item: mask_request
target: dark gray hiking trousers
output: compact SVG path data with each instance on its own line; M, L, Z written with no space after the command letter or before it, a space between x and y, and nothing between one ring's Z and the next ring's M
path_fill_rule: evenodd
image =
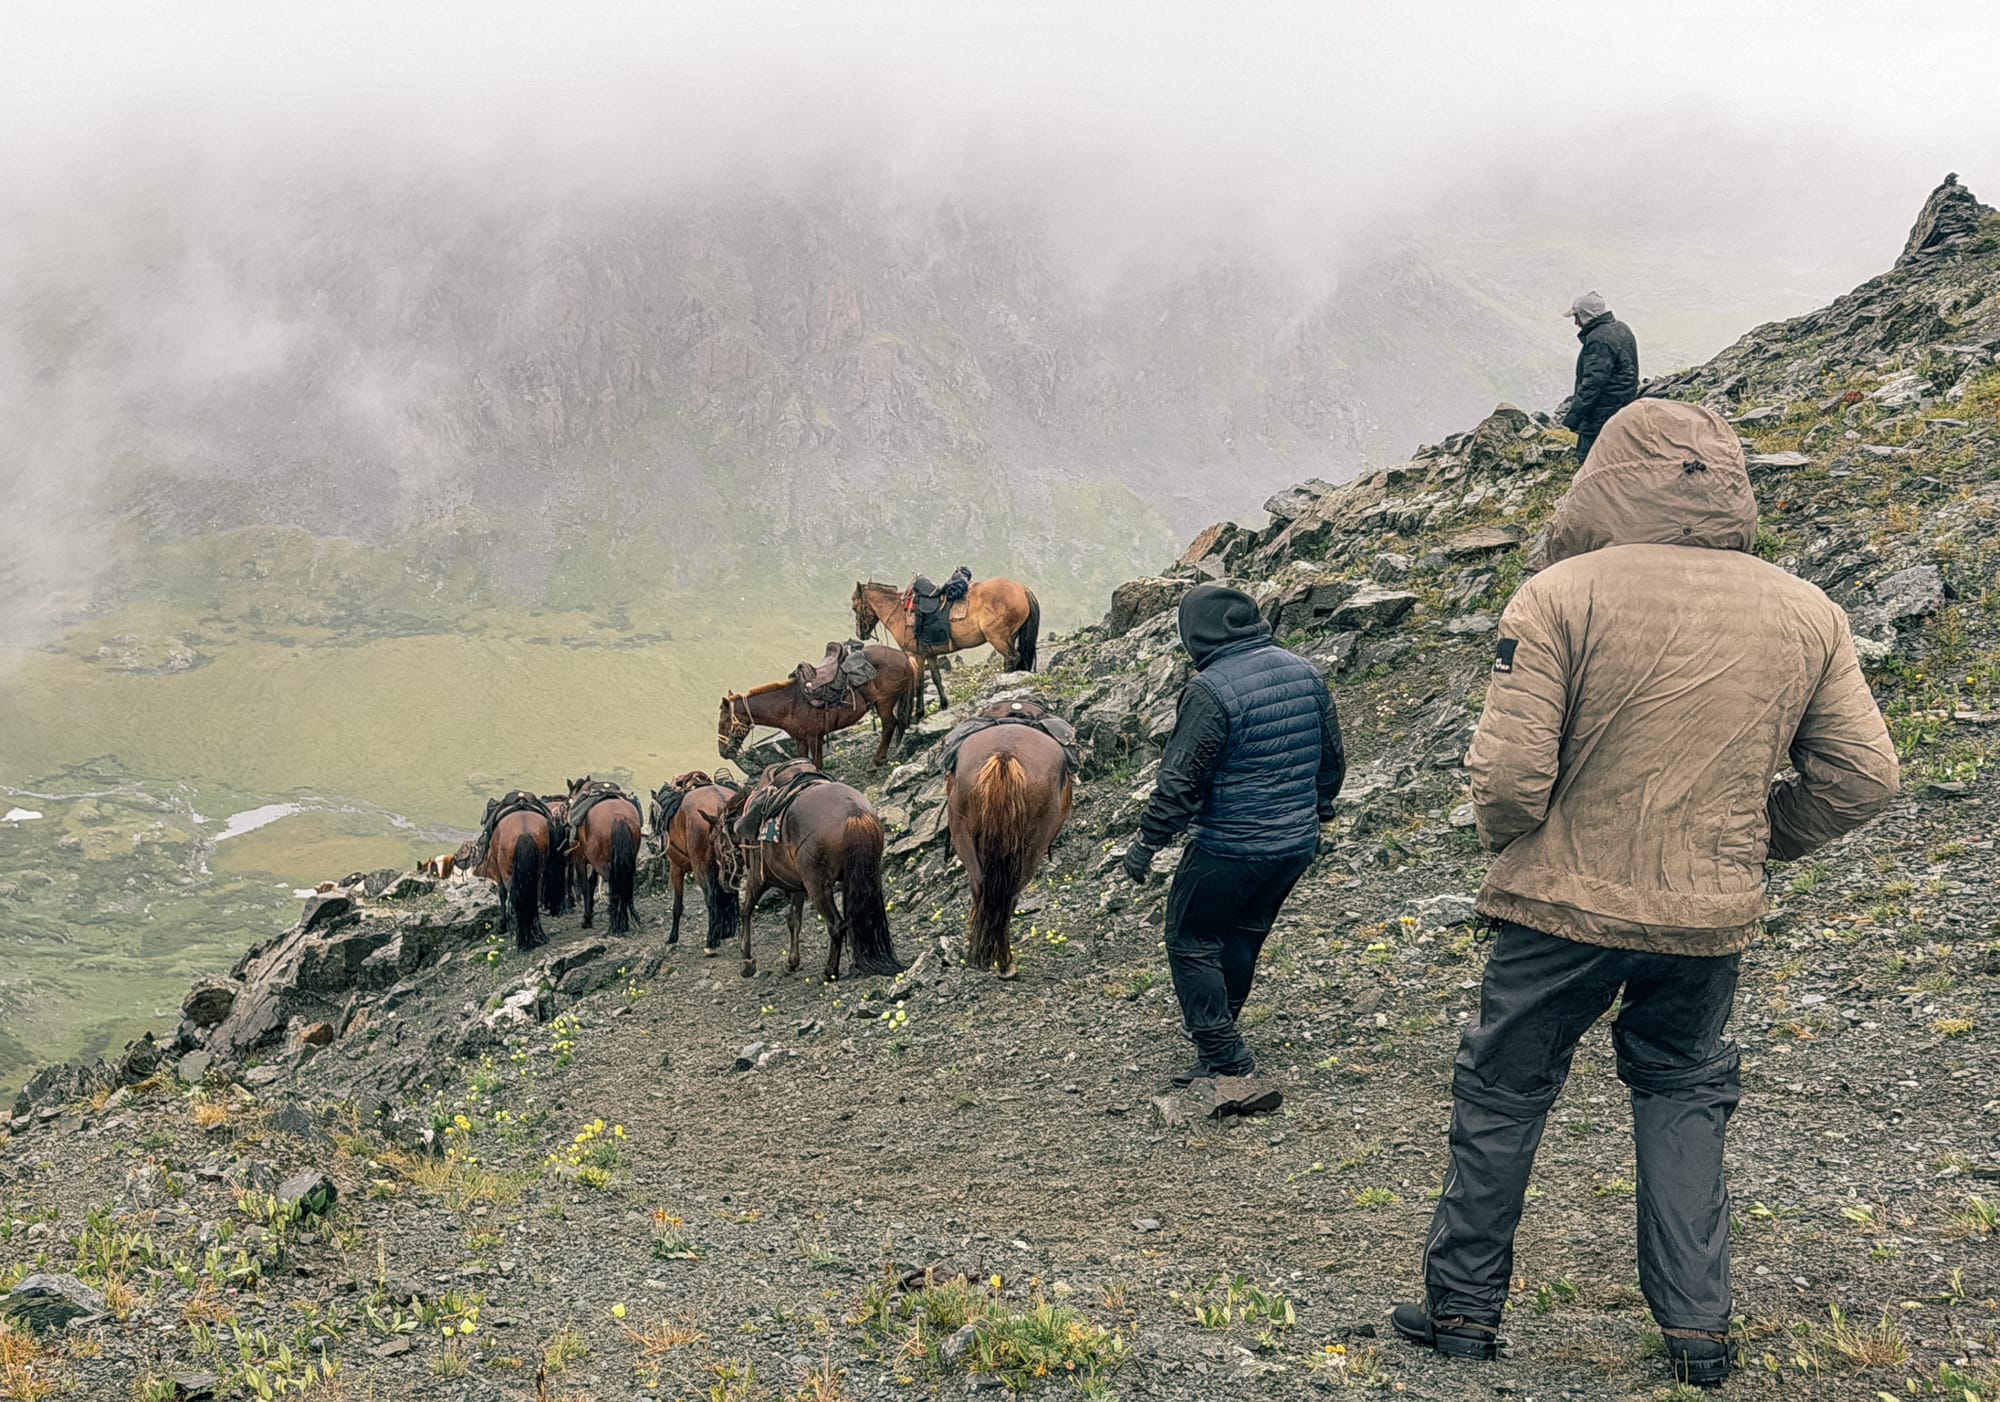
M1739 1052L1723 1031L1733 1005L1741 956L1692 957L1613 950L1566 940L1503 922L1486 967L1477 1018L1463 1035L1455 1061L1450 1167L1426 1243L1424 1265L1430 1315L1497 1323L1508 1292L1516 1228L1546 1118L1566 1079L1577 1042L1623 993L1622 1009L1612 1026L1618 1076L1631 1091L1636 1152L1638 1257L1641 1286L1659 1326L1725 1334L1730 1322L1729 1205L1723 1170L1724 1131L1739 1097Z

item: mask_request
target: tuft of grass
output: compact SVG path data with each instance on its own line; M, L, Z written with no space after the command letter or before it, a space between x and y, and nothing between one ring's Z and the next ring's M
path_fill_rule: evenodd
M1400 1201L1398 1195L1388 1189L1377 1187L1368 1187L1357 1192L1353 1199L1355 1205L1364 1208L1373 1208L1393 1206Z
M559 1373L589 1353L589 1346L581 1333L573 1328L565 1328L553 1335L544 1348L544 1366L549 1373Z
M1831 1325L1825 1336L1827 1346L1839 1361L1858 1371L1897 1367L1907 1362L1909 1357L1907 1342L1894 1316L1885 1310L1873 1329L1858 1329L1849 1323L1844 1311L1836 1304L1829 1307Z
M642 1353L649 1356L663 1355L676 1349L690 1347L703 1340L704 1336L691 1327L674 1323L662 1317L647 1324L622 1326L624 1334L639 1346Z

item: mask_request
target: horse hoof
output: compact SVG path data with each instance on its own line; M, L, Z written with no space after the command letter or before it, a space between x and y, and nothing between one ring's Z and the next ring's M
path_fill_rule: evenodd
M1012 963L997 971L997 976L1000 981L1009 982L1017 980L1019 976L1018 966Z
M754 977L756 973L756 966L754 961L746 960L742 966L742 976L746 978Z
M705 948L703 951L703 958L712 958L716 957L719 951L713 948Z

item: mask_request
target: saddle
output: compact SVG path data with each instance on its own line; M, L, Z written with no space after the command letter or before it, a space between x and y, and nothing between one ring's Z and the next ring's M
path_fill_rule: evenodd
M537 813L549 823L552 835L560 832L561 825L546 801L533 793L523 790L517 790L488 801L482 817L480 832L470 852L470 865L476 867L483 863L490 849L492 837L499 823L507 816L522 811Z
M904 596L905 609L910 613L916 644L924 651L944 651L950 649L952 621L965 617L964 603L971 587L972 575L969 567L960 565L943 587L936 585L926 576L917 576Z
M663 851L669 829L688 794L699 788L713 786L733 789L737 787L733 776L725 769L719 769L714 777L702 771L691 771L675 777L654 793L650 816L653 835Z
M1001 725L1022 725L1034 728L1056 741L1063 751L1069 771L1074 773L1081 769L1082 755L1075 729L1040 702L1024 699L992 704L957 726L948 734L940 753L940 770L948 775L954 772L960 748L973 735Z
M817 666L801 662L793 675L807 704L820 709L836 708L849 704L855 695L875 679L878 669L866 653L866 645L857 639L842 643L829 643L822 661Z
M772 766L765 771L747 800L743 816L756 835L754 840L759 846L779 841L782 821L791 808L804 793L817 786L835 781L830 774L815 768L806 768L794 773L785 773L803 761L794 761L784 765Z
M631 804L636 812L644 813L644 808L636 797L609 781L591 781L571 796L567 816L568 834L580 833L589 812L596 806L608 800L621 800Z

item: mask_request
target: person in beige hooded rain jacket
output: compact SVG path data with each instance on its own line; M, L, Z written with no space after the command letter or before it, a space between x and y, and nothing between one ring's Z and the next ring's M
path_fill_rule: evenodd
M1406 1338L1460 1356L1493 1357L1512 1266L1512 1243L1534 1154L1582 1033L1623 997L1612 1031L1619 1076L1631 1090L1638 1171L1639 1276L1678 1377L1712 1386L1728 1372L1728 1203L1723 1174L1724 1129L1738 1097L1738 1051L1723 1032L1735 995L1739 958L1763 917L1766 858L1796 859L1868 820L1898 792L1895 751L1859 665L1845 614L1816 587L1750 554L1758 517L1738 438L1716 414L1692 404L1643 398L1610 419L1560 505L1533 563L1540 568L1504 610L1486 703L1468 759L1477 830L1494 857L1478 906L1497 926L1479 1007L1455 1058L1451 1162L1424 1254L1427 1302L1397 1307L1395 1325Z

